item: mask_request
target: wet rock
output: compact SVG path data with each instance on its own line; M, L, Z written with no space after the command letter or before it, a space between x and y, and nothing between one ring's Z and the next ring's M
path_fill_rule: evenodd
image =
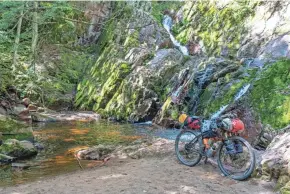
M37 154L37 151L31 142L27 141L19 141L15 139L7 139L0 147L0 153L6 155L17 158L21 159L23 158L27 158L33 156Z
M33 122L56 122L56 119L52 117L48 114L32 113L31 112L31 117Z
M26 109L22 111L18 114L19 119L23 121L29 121L31 118L29 109Z
M38 107L35 105L31 104L28 106L28 110L31 112L34 112L38 110Z
M37 110L37 112L42 113L46 111L46 109L42 107L38 107Z
M21 104L18 104L14 106L13 109L13 113L17 115L18 115L23 112L27 110L25 106Z
M32 166L30 165L32 164L25 163L13 163L10 165L14 168L21 169L27 169Z
M103 145L99 145L97 146L96 146L89 148L85 150L78 151L76 155L79 159L90 160L102 160L106 158L114 151L116 147L115 146L111 146L107 145L108 146Z
M13 162L15 159L16 158L3 154L0 153L0 164L3 163L4 163L4 164Z
M29 98L25 98L22 100L22 104L27 107L28 107L31 102Z
M35 143L34 145L37 150L43 150L45 148L44 145L45 144L39 143Z

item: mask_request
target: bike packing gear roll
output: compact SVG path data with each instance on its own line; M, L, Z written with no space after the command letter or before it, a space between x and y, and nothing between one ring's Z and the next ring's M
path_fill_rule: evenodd
M201 129L202 135L205 138L212 138L217 136L218 135L216 131L215 130L216 128L214 122L210 120L205 120L202 125Z

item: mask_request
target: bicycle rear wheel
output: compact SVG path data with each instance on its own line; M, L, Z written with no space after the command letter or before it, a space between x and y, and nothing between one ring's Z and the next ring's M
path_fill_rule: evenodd
M217 159L218 165L223 174L235 180L244 180L251 176L252 172L254 171L255 165L255 156L252 148L250 144L244 139L236 136L229 139L236 145L240 144L240 151L234 154L228 154L226 150L226 145L223 143L219 146L218 151L218 157Z
M202 149L201 141L198 139L202 137L193 131L189 130L184 130L180 132L176 138L175 143L175 150L178 160L183 164L189 166L194 166L199 163L202 157L201 153Z

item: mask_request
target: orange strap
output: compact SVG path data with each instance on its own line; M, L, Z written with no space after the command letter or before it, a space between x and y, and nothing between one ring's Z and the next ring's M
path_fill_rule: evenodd
M210 148L210 145L208 144L209 138L204 138L203 141L203 143L207 149Z

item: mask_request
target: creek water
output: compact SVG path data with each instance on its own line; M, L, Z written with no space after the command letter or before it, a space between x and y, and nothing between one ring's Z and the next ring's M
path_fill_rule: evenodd
M171 40L174 45L185 55L189 55L187 47L183 46L182 44L181 46L181 43L177 41L173 35L172 36L171 30L173 23L173 22L171 17L167 15L165 15L163 21L163 25L165 29L166 29L169 34Z
M111 144L124 145L147 136L157 136L174 140L179 130L165 130L154 127L150 123L136 124L129 124L111 123L102 121L104 122L90 123L48 123L40 125L33 125L33 131L34 141L42 144L44 148L34 157L26 160L16 161L18 163L22 163L30 165L30 167L26 169L21 169L15 168L10 165L5 165L0 167L0 186L9 186L37 180L41 180L49 176L53 176L79 170L81 169L74 155L75 151L86 148L90 146L101 144ZM80 160L81 164L83 168L89 168L93 166L97 166L103 163L100 161L94 161Z

